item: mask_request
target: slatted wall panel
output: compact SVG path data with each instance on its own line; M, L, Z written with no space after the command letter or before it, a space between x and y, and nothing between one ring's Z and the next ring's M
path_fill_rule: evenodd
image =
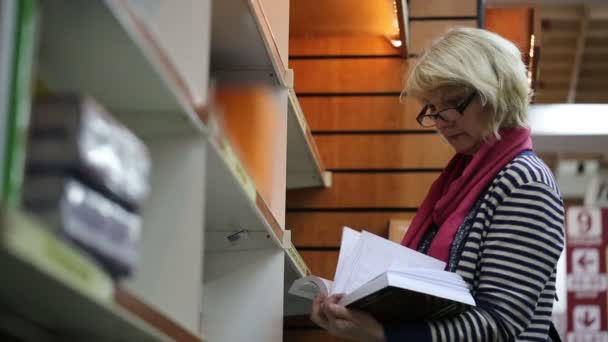
M292 230L292 240L313 273L329 278L333 277L337 261L342 227L347 226L359 230L364 229L387 238L390 219L411 219L430 186L453 153L434 131L419 127L415 121L421 105L414 99L406 96L400 96L409 67L415 60L401 59L398 50L389 45L384 37L310 37L290 38L290 68L294 69L296 92L324 163L333 172L332 188L290 190L287 195L286 228ZM478 26L478 3L474 0L410 0L410 14L420 17L411 24L421 23L420 29L411 30L411 39L421 46L452 25ZM342 340L331 337L313 324L305 317L285 318L284 340L294 342L306 341L337 342ZM428 25L435 23L442 31Z

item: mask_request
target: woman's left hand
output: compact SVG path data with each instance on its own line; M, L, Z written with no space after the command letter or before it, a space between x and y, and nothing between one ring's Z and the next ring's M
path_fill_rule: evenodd
M324 299L321 308L327 319L326 324L326 328L331 334L339 337L356 341L367 342L385 342L384 330L381 324L370 315L360 310L349 309L337 303L344 296L341 294L330 296Z

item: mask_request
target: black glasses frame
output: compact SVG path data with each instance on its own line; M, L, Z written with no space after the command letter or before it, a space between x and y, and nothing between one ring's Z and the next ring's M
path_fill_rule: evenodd
M429 126L423 124L424 117L429 117L435 122L440 119L446 122L450 122L441 115L442 113L448 110L455 110L462 115L468 106L470 104L477 94L476 90L465 99L465 100L455 107L445 108L435 113L429 114L425 114L428 109L429 105L428 104L424 106L416 118L416 120L420 126L425 127L432 127L436 124Z

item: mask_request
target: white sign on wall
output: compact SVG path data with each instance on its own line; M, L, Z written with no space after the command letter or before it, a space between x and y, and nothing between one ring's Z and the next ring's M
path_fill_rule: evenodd
M574 331L599 331L601 322L601 313L599 305L578 305L574 308L573 323L574 327Z
M602 240L602 218L600 208L574 207L576 208L570 208L567 213L567 230L569 241L573 240L576 241L578 240L583 241L600 244Z
M572 272L575 274L580 274L595 275L599 274L600 270L600 263L599 250L596 248L572 248L571 258Z

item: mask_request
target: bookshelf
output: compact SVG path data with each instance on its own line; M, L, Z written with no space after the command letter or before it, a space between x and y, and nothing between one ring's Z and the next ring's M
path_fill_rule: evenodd
M55 274L16 254L3 239L0 249L0 263L16 277L0 287L0 297L12 303L11 308L43 328L58 328L62 338L87 340L162 341L180 340L143 314L111 295L117 284L121 294L140 300L139 304L195 340L227 341L244 340L281 341L285 283L309 273L274 207L263 199L235 153L231 143L212 123L213 107L205 108L207 85L212 74L226 74L237 80L265 80L272 73L270 85L287 116L289 100L288 89L292 84L291 72L286 68L260 1L226 1L194 0L189 3L208 16L195 23L210 36L200 38L207 58L193 66L183 62L192 56L186 51L175 51L166 39L182 29L171 25L181 13L165 13L167 2L159 1L160 7L143 9L127 1L97 1L60 0L39 3L42 16L36 73L48 93L72 92L90 95L146 143L152 162L151 193L142 210L143 236L140 245L141 262L132 279L113 285L101 275L96 283L86 283L68 268ZM43 225L32 221L18 209L1 212L8 218L0 223L0 232L33 230L62 245L64 251L81 261L80 252L49 234ZM314 155L301 113L298 122L300 153ZM216 42L242 34L228 47ZM23 248L26 254L34 249L26 244ZM188 12L188 7L171 10ZM101 270L93 264L89 270ZM196 88L201 78L205 84ZM265 316L257 313L263 307ZM278 192L285 192L284 183ZM255 322L249 318L257 314Z
M309 187L329 187L331 184L331 173L325 170L314 140L306 123L304 115L294 90L289 89L288 124L287 161L287 188L291 189Z
M171 340L154 328L143 323L129 312L111 302L112 290L111 284L97 281L105 276L96 273L97 268L92 265L90 261L74 255L72 248L32 220L18 211L3 209L0 213L1 222L0 231L0 267L5 274L11 274L11 280L0 282L0 299L13 310L42 326L51 327L65 340L77 340L86 336L86 340L95 341L115 340L164 342Z
M38 58L40 78L55 92L77 90L92 95L120 120L135 132L146 136L189 133L196 134L205 130L192 106L192 100L185 82L160 45L134 14L134 8L127 6L124 1L98 1L76 2L72 0L58 0L51 3L44 1L40 2L44 28L41 32L41 43ZM142 120L146 121L145 125L140 124Z
M214 19L212 25L211 68L214 72L223 74L223 77L252 80L268 81L273 84L288 87L293 87L293 73L287 68L272 30L261 0L226 0L224 1L214 1L212 8L212 15ZM288 12L283 14L288 16Z

